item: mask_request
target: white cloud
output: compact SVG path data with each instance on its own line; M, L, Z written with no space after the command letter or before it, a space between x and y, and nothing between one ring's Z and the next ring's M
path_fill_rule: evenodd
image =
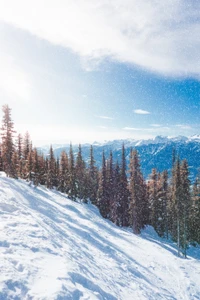
M151 113L145 110L140 109L136 109L135 108L134 113L138 114L147 115L145 114L149 114Z
M159 124L152 124L149 126L156 127L161 127L161 125Z
M200 27L199 10L200 12L200 2L192 0L170 0L166 1L152 0L92 0L29 0L0 0L0 20L10 23L54 44L60 45L71 49L85 59L100 60L105 57L109 57L120 62L130 63L155 72L173 76L191 76L199 78L200 69L199 58L200 41L199 37Z
M143 129L141 128L128 127L124 127L123 130L135 131L139 131Z
M181 128L179 129L184 129L189 130L193 128L189 125L182 124L178 124L175 126Z
M97 126L98 128L103 129L107 129L107 127L105 126Z
M114 120L114 118L106 116L95 116L102 119L113 120Z

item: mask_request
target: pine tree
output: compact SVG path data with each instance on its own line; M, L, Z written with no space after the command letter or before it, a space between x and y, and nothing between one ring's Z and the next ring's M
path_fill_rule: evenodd
M129 194L127 177L126 172L126 165L125 148L123 143L122 148L122 153L121 164L120 173L119 192L119 196L118 211L118 215L119 225L122 226L128 226L129 224Z
M76 175L77 193L77 197L85 202L87 202L86 185L86 168L85 163L82 157L82 151L80 143L79 145L78 152L76 161L75 170Z
M191 206L190 189L190 184L189 175L188 164L186 160L183 160L180 171L181 175L181 192L180 211L180 243L183 250L183 253L186 258L186 252L188 244L189 232L189 219Z
M88 191L88 196L90 200L92 203L93 204L97 205L97 199L98 181L98 173L97 169L95 165L94 155L93 152L93 148L91 144L90 151L89 163L87 175Z
M110 154L109 158L107 162L106 168L106 172L107 188L107 195L109 203L108 205L109 207L109 212L107 217L110 219L112 214L111 210L113 206L114 196L114 178L113 161L113 155L111 150L110 149Z
M40 167L38 155L37 150L36 148L33 149L32 158L32 170L33 184L36 186L38 186L40 182Z
M120 200L120 169L118 161L117 162L114 168L114 174L113 191L113 195L112 200L110 206L110 218L112 222L119 226L121 223L121 216L120 211L121 213Z
M99 183L97 199L97 204L99 208L99 210L101 214L104 218L108 218L109 216L110 211L108 194L107 185L107 181L106 166L106 162L104 152L103 150L102 159L102 167L100 173Z
M149 191L149 198L150 216L150 223L154 228L157 231L159 215L159 211L158 190L158 176L156 168L152 169L152 173L150 175L150 179L148 183Z
M68 156L66 152L64 151L62 151L60 160L59 177L58 190L64 193L67 193L69 189L68 183L69 177L69 167Z
M200 187L199 178L197 177L193 185L192 196L192 201L190 213L189 228L189 233L190 241L193 243L199 243L200 245Z
M130 163L129 167L130 177L129 185L130 197L130 206L129 210L130 218L130 224L132 227L133 231L135 234L139 234L142 228L146 225L148 218L148 203L146 197L146 190L142 173L140 169L140 166L138 154L136 150L132 151L131 150L130 159Z
M69 159L69 170L68 187L68 195L70 199L75 200L76 200L77 196L77 191L76 176L75 169L74 156L73 151L72 144L70 144Z
M18 166L17 173L20 178L22 178L23 172L23 161L22 146L23 140L21 134L19 134L17 138L17 152L18 162Z
M158 205L157 210L159 211L157 212L158 218L157 226L156 230L159 235L159 236L164 237L164 236L168 238L168 211L169 201L168 182L168 173L167 171L163 171L158 177L158 189L157 193Z
M55 184L55 161L53 149L51 144L50 148L49 155L49 157L47 167L47 171L46 184L47 188L52 189Z
M16 175L16 171L13 166L12 157L14 153L15 148L13 140L13 136L15 132L14 129L14 124L11 118L11 110L8 105L3 105L2 109L3 113L3 117L1 131L2 142L1 147L1 153L3 164L3 169L9 177L17 177Z

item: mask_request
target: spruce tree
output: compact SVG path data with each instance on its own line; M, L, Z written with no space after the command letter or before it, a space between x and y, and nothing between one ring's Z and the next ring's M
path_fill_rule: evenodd
M77 197L85 202L87 202L86 185L86 168L85 163L82 157L82 152L81 145L79 144L77 156L75 167L76 178L77 190Z
M110 209L110 218L112 222L119 226L120 226L121 222L121 215L120 198L120 169L118 161L116 162L114 169L114 174L113 191L113 195L111 200Z
M163 171L158 177L158 193L157 191L158 204L157 211L158 209L157 215L158 213L158 219L157 226L156 230L159 235L159 236L168 238L168 211L169 201L168 182L168 173L167 171Z
M49 156L47 164L47 170L46 183L46 187L50 189L52 189L55 185L55 161L53 149L51 144L50 148L49 155Z
M95 165L95 161L93 152L93 148L91 144L90 150L89 163L87 174L87 179L88 189L87 193L90 200L92 204L98 205L97 204L97 199L98 181L98 171Z
M75 200L76 200L77 196L77 192L76 175L75 170L74 155L73 151L72 144L70 144L69 159L69 170L68 187L68 195L70 199Z
M105 156L103 150L102 159L102 167L100 173L99 183L97 199L97 204L99 208L99 210L101 214L104 218L108 218L109 216L110 211L108 194L107 185L107 180L106 163Z
M119 198L118 211L118 215L119 225L122 226L128 226L129 224L129 194L127 177L126 172L126 165L125 148L123 143L122 148L121 164L120 173L119 192Z
M11 118L11 110L8 105L3 105L2 110L3 111L3 115L1 131L2 142L1 147L1 153L3 164L3 169L6 173L7 176L16 178L16 171L13 166L12 157L14 153L15 148L13 140L13 136L15 132L14 129L14 124Z
M189 228L189 233L190 241L193 243L199 243L200 245L200 187L199 178L197 177L193 185L192 196L192 200L190 213Z
M62 192L63 193L67 193L69 189L68 180L69 182L69 167L68 156L66 152L64 151L62 151L60 161L59 173L59 177L58 190Z
M129 167L130 177L129 183L130 199L130 206L129 210L130 220L130 224L132 227L133 231L135 234L139 234L142 228L146 225L148 218L148 204L146 196L146 189L142 173L140 169L139 157L137 151L135 150L130 152L130 163Z
M188 164L186 160L183 160L180 171L181 175L181 192L180 211L180 242L183 252L183 253L186 258L186 253L188 244L189 232L189 219L191 206L190 187Z
M148 183L149 197L150 216L150 223L154 228L157 232L158 227L159 213L159 209L158 190L158 176L156 168L152 169L152 173L150 175L150 179Z

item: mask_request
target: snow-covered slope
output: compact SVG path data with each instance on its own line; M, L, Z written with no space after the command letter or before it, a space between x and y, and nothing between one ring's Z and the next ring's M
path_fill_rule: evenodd
M0 299L60 299L112 299L135 300L150 299L200 299L200 262L198 258L190 257L186 259L176 257L176 249L167 242L163 243L156 236L151 227L144 231L141 236L136 236L127 230L118 228L110 222L101 218L96 208L91 205L71 202L65 195L42 188L35 188L20 180L9 179L0 175L0 181Z

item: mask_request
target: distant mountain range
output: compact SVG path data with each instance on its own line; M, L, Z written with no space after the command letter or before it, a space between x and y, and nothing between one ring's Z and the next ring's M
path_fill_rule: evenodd
M143 140L135 140L131 139L119 140L108 141L103 143L93 142L94 156L96 164L99 168L101 166L102 154L103 149L106 157L108 159L110 150L113 150L113 155L114 161L121 161L121 152L122 144L124 143L126 151L127 163L129 158L131 148L137 149L140 156L141 168L146 179L151 172L152 168L155 168L159 171L167 170L171 171L172 161L172 153L174 148L177 155L179 155L180 159L187 159L189 165L190 171L190 176L192 181L195 178L198 172L200 165L200 135L195 135L190 137L180 136L172 138L162 136L158 136L153 139ZM53 145L54 153L58 158L63 150L69 151L69 144L64 145ZM82 144L82 155L86 162L87 162L89 155L90 148L90 144ZM46 157L49 152L49 146L45 146L38 149L43 152ZM73 145L74 154L76 155L78 149L78 145Z

